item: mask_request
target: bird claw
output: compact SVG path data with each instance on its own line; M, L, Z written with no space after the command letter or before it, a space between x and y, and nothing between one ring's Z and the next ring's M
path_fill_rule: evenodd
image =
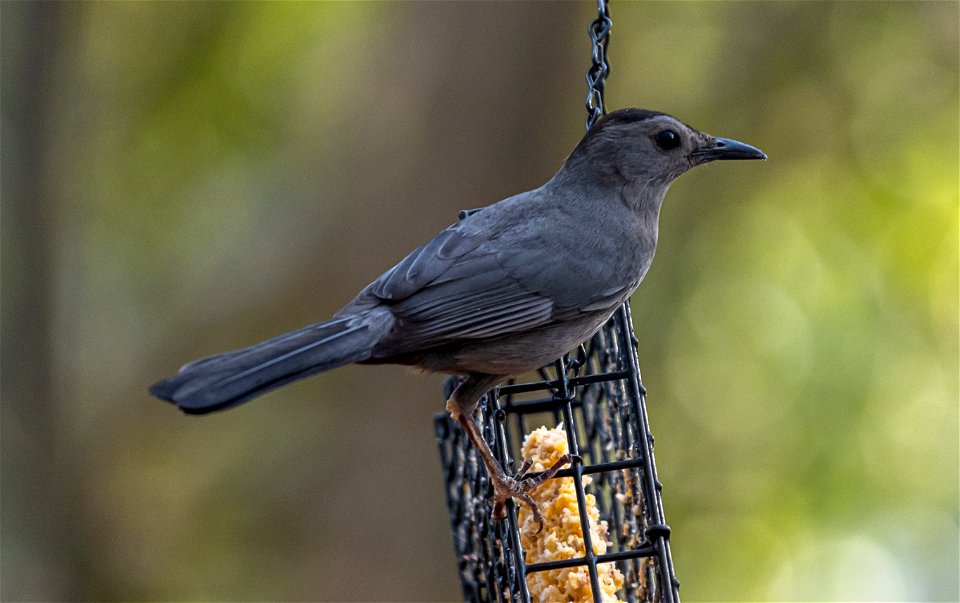
M511 477L504 474L491 480L494 489L493 500L493 516L496 521L500 521L506 517L506 502L514 497L529 507L538 526L537 535L543 530L543 520L537 504L530 494L533 490L555 475L563 466L569 464L572 458L569 454L565 454L547 470L541 472L529 473L532 463L529 459L523 463L515 476Z

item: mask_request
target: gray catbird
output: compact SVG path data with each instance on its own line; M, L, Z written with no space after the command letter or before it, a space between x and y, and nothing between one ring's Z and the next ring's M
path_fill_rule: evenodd
M664 196L673 180L694 166L720 159L766 159L765 153L746 144L704 134L663 113L627 108L605 116L589 130L558 171L546 184L489 206L447 228L366 287L331 319L242 349L187 363L175 376L151 386L150 393L174 403L187 413L204 413L229 408L292 381L350 363L394 363L459 375L465 378L446 402L447 411L458 421L482 457L493 485L496 515L502 515L504 502L514 495L527 503L540 518L528 492L570 460L563 459L543 474L508 476L491 454L472 417L480 397L498 383L550 363L591 336L636 289L652 263L658 236L658 217Z

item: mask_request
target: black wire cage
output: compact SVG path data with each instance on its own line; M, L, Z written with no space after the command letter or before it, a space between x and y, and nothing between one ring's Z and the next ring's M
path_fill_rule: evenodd
M573 478L585 554L562 560L527 564L521 542L516 504L509 502L506 520L494 522L485 468L462 431L445 413L434 417L460 577L465 601L531 601L526 578L532 574L579 566L587 567L593 601L602 601L598 565L613 563L624 577L623 586L616 596L625 601L679 601L679 594L669 544L670 529L665 522L649 424L637 359L637 347L628 302L587 343L540 371L532 380L507 384L485 395L479 406L477 422L499 462L511 472L517 469L515 461L524 436L539 426L563 426L573 463L555 476ZM601 522L608 523L608 547L602 555L594 552L586 501L591 493L595 498ZM454 377L446 382L447 395L457 385Z

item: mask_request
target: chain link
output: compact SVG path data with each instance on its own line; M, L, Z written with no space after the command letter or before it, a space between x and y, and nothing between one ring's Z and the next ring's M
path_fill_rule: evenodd
M603 100L604 87L605 81L611 71L606 58L612 24L609 14L608 0L597 0L597 18L588 26L588 33L592 42L592 63L586 74L588 89L586 100L586 107L588 115L586 121L586 129L589 130L598 119L606 113Z

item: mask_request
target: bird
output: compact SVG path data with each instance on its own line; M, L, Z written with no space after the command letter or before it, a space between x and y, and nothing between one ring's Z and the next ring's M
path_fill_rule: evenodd
M551 363L592 336L635 291L648 272L657 246L659 214L670 183L690 169L717 160L766 160L764 152L735 140L707 135L662 112L631 108L607 113L590 128L547 183L485 207L452 224L377 278L327 321L316 323L242 349L211 356L184 365L173 377L154 383L149 392L193 415L231 408L283 385L351 363L409 365L425 371L456 375L460 382L446 402L446 411L457 421L480 456L490 479L494 517L503 518L506 502L514 497L530 507L537 520L541 516L529 492L572 460L565 456L544 472L529 474L527 465L512 476L495 460L473 417L481 397L502 382Z

